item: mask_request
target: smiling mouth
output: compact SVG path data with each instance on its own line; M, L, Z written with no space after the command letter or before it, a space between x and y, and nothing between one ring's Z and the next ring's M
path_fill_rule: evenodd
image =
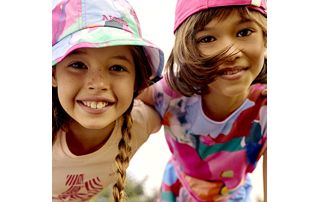
M230 70L221 72L220 75L232 75L237 73L243 70L239 69L236 69L234 70Z
M102 109L106 107L111 104L111 103L103 101L80 101L82 104L92 109Z
M223 69L218 72L218 74L222 76L233 75L245 70L249 69L247 68L225 68L227 69Z

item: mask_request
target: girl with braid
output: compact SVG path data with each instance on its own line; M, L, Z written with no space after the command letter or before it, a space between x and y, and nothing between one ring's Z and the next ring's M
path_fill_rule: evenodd
M124 191L126 176L126 171L130 159L137 150L147 139L149 135L160 129L160 119L157 113L153 109L134 99L143 89L159 80L163 66L163 52L150 42L142 38L139 23L135 12L126 0L97 0L93 1L77 0L58 0L53 2L52 19L52 107L53 118L52 127L53 143L52 160L53 172L52 201L100 201L106 201L104 194L109 187L113 194L114 201L119 202L126 200Z

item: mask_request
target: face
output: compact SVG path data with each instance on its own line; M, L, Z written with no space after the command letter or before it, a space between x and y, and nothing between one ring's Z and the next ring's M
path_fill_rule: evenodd
M70 54L54 68L52 77L53 87L57 87L58 97L62 107L66 111L73 121L77 123L81 126L88 129L103 129L115 122L128 108L132 102L135 82L135 67L133 58L130 50L128 46L114 46L116 47L96 48L84 48L76 50Z
M210 92L230 97L235 96L246 96L246 95L251 84L258 75L263 67L266 50L266 45L262 29L255 21L246 19L247 20L242 19L238 13L234 11L225 19L217 21L216 19L212 19L204 28L196 34L196 39L198 48L202 54L209 56L213 56L217 55L228 48L227 54L230 55L225 62L218 67L218 76L209 86Z

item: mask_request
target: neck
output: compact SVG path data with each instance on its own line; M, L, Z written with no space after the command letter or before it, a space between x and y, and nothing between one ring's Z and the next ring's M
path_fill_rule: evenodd
M83 127L79 124L73 121L71 121L68 126L68 130L66 136L67 146L68 144L69 149L73 154L78 155L83 155L91 153L98 150L99 149L107 142L110 136L111 135L115 125L115 122L109 125L105 128L96 130L94 129L88 129Z
M204 112L206 116L213 120L218 121L222 121L226 119L231 114L242 105L245 100L247 96L247 93L245 94L234 96L227 96L211 92L201 97L203 98L202 99L202 107Z

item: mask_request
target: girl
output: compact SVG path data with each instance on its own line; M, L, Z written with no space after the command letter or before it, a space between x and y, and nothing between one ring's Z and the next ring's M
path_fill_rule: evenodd
M266 116L267 102L266 97L261 95L261 91L266 88L267 77L266 54L267 49L266 2L257 0L229 0L225 1L217 0L178 0L176 8L175 25L175 43L167 63L165 78L154 86L143 95L142 99L149 104L153 104L161 115L167 140L172 156L165 170L160 198L161 202L178 201L183 202L194 201L209 202L242 201L248 201L251 187L247 174L253 172L260 157L264 154L264 180L266 186L266 147L267 131ZM265 202L267 201L265 192Z
M52 132L53 138L53 201L106 201L103 195L108 186L112 186L114 201L123 201L126 172L130 159L140 145L144 143L150 134L160 130L160 118L156 112L142 103L134 100L141 90L157 81L163 67L163 52L155 46L142 38L137 17L132 7L124 0L97 0L93 1L75 0L59 0L54 3L52 15L53 30L52 90L53 128Z

